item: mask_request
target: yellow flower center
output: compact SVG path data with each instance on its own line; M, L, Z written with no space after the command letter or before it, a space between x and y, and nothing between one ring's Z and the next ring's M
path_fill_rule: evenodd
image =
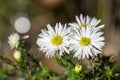
M75 68L75 72L79 73L82 69L82 66L78 64L76 64Z
M85 22L83 25L82 23L80 27L79 25L80 29L83 27L86 29L87 25Z
M53 38L51 39L52 45L53 43L56 47L57 46L61 44L63 40L61 36L55 35L57 36L53 36Z
M79 41L80 45L84 46L88 46L90 43L90 38L84 37L82 37Z

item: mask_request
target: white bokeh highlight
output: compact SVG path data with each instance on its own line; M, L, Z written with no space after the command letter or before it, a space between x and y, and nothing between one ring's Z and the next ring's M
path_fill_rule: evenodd
M22 33L27 33L30 29L30 24L31 26L29 19L25 17L21 17L17 19L16 20L14 24L14 26L17 32Z

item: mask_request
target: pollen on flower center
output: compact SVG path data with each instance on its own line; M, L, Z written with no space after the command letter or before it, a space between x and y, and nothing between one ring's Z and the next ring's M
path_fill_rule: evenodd
M84 37L82 37L79 41L80 45L84 46L88 46L90 43L90 38Z
M57 35L58 36L53 36L53 38L51 39L52 45L53 43L56 47L57 46L61 44L63 40L62 37Z
M82 24L78 27L82 28L82 27L86 28L87 26L87 24L85 23L83 24Z

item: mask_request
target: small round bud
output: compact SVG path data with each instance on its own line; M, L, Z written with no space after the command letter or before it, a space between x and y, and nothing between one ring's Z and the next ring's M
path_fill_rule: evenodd
M78 64L76 64L75 67L75 72L79 73L82 69L82 66Z
M14 58L19 62L21 61L21 52L19 50L15 50L13 54Z

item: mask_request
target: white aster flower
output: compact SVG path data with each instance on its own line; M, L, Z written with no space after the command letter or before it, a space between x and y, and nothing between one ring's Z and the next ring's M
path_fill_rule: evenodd
M20 37L17 33L15 33L11 34L8 38L8 42L10 45L11 49L16 48L17 48L19 43Z
M99 30L105 26L103 25L97 25L102 21L95 18L92 18L88 16L84 17L83 16L81 13L79 18L78 16L74 17L76 18L76 23L69 23L69 24L73 30L74 28L81 29L82 27L86 28L87 27L91 27L91 29L94 29Z
M83 27L79 30L80 29L75 29L74 28L75 32L73 36L71 36L70 41L71 45L70 43L70 51L71 51L75 52L74 57L78 58L79 59L89 58L90 56L93 57L91 56L96 55L102 52L102 47L103 47L105 43L104 42L104 37L102 36L103 34L104 33L99 31L93 30L92 32L90 27L84 28Z
M61 25L61 23L58 24L57 22L54 29L48 24L47 26L47 30L45 29L40 31L42 32L39 34L39 38L37 40L37 44L40 48L41 51L46 52L46 57L50 57L54 56L54 54L58 51L61 56L64 52L68 52L67 53L69 52L67 48L68 48L68 37L69 29L65 26L67 25L62 26L64 25Z

